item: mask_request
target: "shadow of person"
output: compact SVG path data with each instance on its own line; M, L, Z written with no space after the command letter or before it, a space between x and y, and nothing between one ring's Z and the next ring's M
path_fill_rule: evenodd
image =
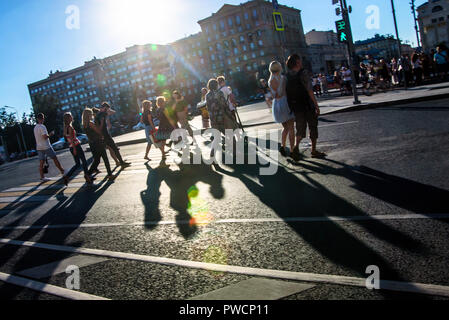
M96 202L104 193L113 182L109 181L103 180L101 184L97 185L95 189L89 188L84 188L79 190L64 201L59 202L37 220L23 233L18 238L23 241L30 241L47 244L66 245L69 240L70 235L84 222L89 212ZM13 269L14 273L33 267L64 259L71 255L69 252L58 252L53 251L28 248L26 252L14 263ZM2 264L7 263L13 256L17 254L17 246L4 245L0 249L0 253ZM5 290L5 298L12 299L20 294L24 288L8 286L8 290ZM82 245L81 241L69 243L70 246L78 247ZM37 292L33 294L36 300L41 294ZM53 270L49 266L48 273L51 274ZM0 285L0 291L2 291L2 285Z
M376 198L412 212L419 214L447 214L449 211L449 191L407 179L392 175L364 166L352 166L330 159L325 160L338 166L338 168L332 167L319 162L314 162L306 161L301 164L304 168L308 168L313 164L315 172L322 174L330 174L345 177L353 182L352 188Z
M277 174L270 176L259 176L259 165L231 165L232 172L216 166L216 170L220 173L235 177L241 180L249 191L258 197L262 203L269 207L293 229L311 248L343 270L354 272L362 277L366 277L366 268L371 265L380 267L382 279L401 280L401 274L392 266L392 262L385 259L380 252L380 249L375 250L364 241L358 238L354 234L347 231L337 222L330 219L323 221L309 221L295 222L290 218L301 217L357 216L366 218L367 214L344 199L331 192L326 188L310 178L304 180L287 171L283 166L279 166ZM394 240L399 239L396 244L410 248L418 244L416 241L386 226L381 221L371 221L375 226L394 234ZM383 295L390 295L386 291ZM413 245L408 244L409 240ZM258 183L252 180L258 180Z
M151 221L152 222L161 220L161 215L159 207L160 189L163 180L170 189L170 207L176 211L177 215L175 219L180 233L186 239L192 238L198 229L188 212L189 204L189 190L199 182L204 182L210 186L209 190L211 194L216 200L224 197L224 190L222 184L222 176L213 170L211 166L203 164L195 165L179 165L179 170L175 171L171 170L169 166L161 162L160 166L153 169L146 163L146 166L149 171L147 181L147 189L141 192L142 202L145 207L145 222Z

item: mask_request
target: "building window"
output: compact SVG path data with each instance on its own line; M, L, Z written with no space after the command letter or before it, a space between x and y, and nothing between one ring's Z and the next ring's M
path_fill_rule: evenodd
M240 16L237 16L235 17L237 26L238 26L242 23L241 22Z
M249 18L249 16L247 12L245 12L244 15L245 20L248 20Z
M233 21L231 17L228 18L228 23L229 27L232 27L233 25Z
M432 8L432 13L435 13L443 10L444 9L440 6L436 6Z

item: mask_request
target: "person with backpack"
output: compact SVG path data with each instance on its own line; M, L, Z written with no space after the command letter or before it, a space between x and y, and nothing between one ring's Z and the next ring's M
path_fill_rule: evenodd
M91 150L93 157L93 162L88 172L89 176L95 172L99 173L98 168L99 163L100 165L100 159L102 158L106 168L108 174L106 178L111 181L116 178L113 174L111 169L110 164L106 151L106 146L104 142L104 138L102 133L99 127L95 124L93 114L93 110L86 107L82 114L82 123L83 129L89 140Z
M299 150L299 145L302 139L306 138L306 130L308 125L310 137L312 144L311 154L313 158L322 158L327 155L318 151L316 148L318 136L318 117L320 113L319 107L311 86L310 77L303 67L300 55L294 54L288 58L287 63L288 72L287 77L286 92L288 105L295 116L296 124L296 144L291 155L292 159L299 162L301 156Z

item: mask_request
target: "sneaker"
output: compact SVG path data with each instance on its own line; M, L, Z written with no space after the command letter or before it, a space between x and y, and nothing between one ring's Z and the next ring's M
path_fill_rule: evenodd
M285 147L281 146L279 149L280 154L284 157L288 156L287 155L287 153Z
M300 151L299 153L299 148L297 147L295 147L292 152L291 154L291 158L295 161L299 161L301 158Z
M41 178L40 181L43 182L48 182L52 180L49 178L43 177L45 178Z

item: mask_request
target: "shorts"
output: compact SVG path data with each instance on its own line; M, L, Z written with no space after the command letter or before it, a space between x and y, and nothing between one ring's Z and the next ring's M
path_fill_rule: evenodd
M42 150L37 150L39 160L42 161L43 161L47 158L54 159L56 158L56 154L53 148L48 148L50 149Z
M295 111L296 131L296 137L306 138L306 132L307 126L309 127L310 139L318 139L318 117L315 110L310 109L302 111Z

